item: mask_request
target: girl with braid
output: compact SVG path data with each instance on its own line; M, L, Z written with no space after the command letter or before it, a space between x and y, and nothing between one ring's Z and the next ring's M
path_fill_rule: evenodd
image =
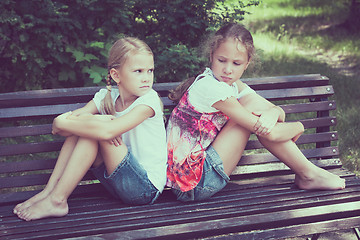
M21 219L28 221L54 216L59 217L67 215L69 210L67 199L86 173L91 167L95 175L109 192L115 197L128 204L150 204L154 202L162 191L166 181L166 166L167 158L166 137L161 99L152 88L154 65L153 54L150 48L141 40L134 38L126 37L115 42L109 52L108 67L107 88L100 90L88 104L83 107L72 112L65 113L55 118L53 122L52 133L67 137L61 150L53 172L46 186L41 192L24 202L17 205L14 209L14 213ZM116 89L111 89L111 79L118 85Z

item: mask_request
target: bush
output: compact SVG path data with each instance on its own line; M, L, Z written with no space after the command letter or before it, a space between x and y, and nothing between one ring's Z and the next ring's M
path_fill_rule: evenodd
M154 51L156 59L156 80L160 82L181 80L188 75L197 72L201 61L195 50L203 36L223 22L231 20L237 21L241 20L244 13L242 9L249 5L256 5L259 1L250 1L247 5L227 0L137 0L125 1L103 0L76 0L72 1L64 0L1 0L0 5L1 13L0 22L1 26L0 39L0 60L2 64L1 73L2 79L0 86L2 92L32 89L83 86L97 84L102 84L102 80L106 75L106 60L107 52L113 41L120 35L124 34L137 37L146 41Z

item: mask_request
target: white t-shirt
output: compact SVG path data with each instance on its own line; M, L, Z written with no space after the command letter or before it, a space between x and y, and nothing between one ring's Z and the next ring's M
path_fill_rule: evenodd
M148 178L157 189L162 192L166 182L167 155L166 134L164 123L162 106L161 105L159 96L152 88L148 93L136 99L128 108L121 112L116 112L115 117L121 117L138 105L146 105L150 107L154 110L155 114L153 117L147 119L134 128L122 134L122 140L139 163L147 172ZM108 90L106 89L102 89L96 93L93 99L99 112L104 115L105 113L101 111L101 102L104 98ZM114 104L119 95L118 89L112 89L111 96Z
M248 86L239 93L238 85L235 82L231 85L226 84L228 83L218 81L214 76L211 69L207 68L204 72L198 76L193 85L190 86L189 91L189 101L194 108L199 112L208 113L215 112L219 112L216 108L212 107L213 104L219 101L223 101L231 97L239 99L244 96L250 94L255 93L255 91Z

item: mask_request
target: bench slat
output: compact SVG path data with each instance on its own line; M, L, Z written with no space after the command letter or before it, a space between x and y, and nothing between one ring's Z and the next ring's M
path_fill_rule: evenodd
M359 226L360 216L352 217L327 221L316 222L312 223L300 224L293 226L289 226L278 228L245 232L233 233L229 236L216 236L208 238L209 239L225 240L238 239L244 240L265 239L280 239L284 236L302 236L332 232L336 229L337 230L346 230L357 227Z
M52 128L52 124L44 124L42 125L35 125L25 126L5 127L0 129L0 138L11 137L31 136L34 136L47 134L51 134Z
M55 167L56 159L40 159L38 160L30 160L11 162L0 162L0 174L3 173L10 173L23 172L32 171L47 170L51 170Z
M74 103L76 104L57 105L39 106L29 107L9 108L3 109L0 113L0 120L7 119L15 120L27 118L28 119L40 118L45 116L50 117L54 117L62 113L74 110L84 106L86 104L84 103Z
M253 88L253 89L257 90L278 89L285 88L308 87L328 85L329 83L329 78L322 76L319 74L309 74L307 75L302 75L284 76L280 76L261 78L249 78L251 79L245 78L241 80Z
M52 116L60 114L67 111L71 111L83 106L84 106L84 103L78 103L76 104L64 104L43 106L27 107L5 108L0 112L0 119L15 118L24 118L44 116ZM318 86L320 87L304 88L285 89L275 90L258 91L259 94L271 101L276 100L296 99L300 98L309 97L324 97L332 95L334 92L332 86ZM165 103L163 104L167 105L174 104L169 100L163 99Z
M283 109L287 114L298 113L312 112L321 111L334 110L336 109L336 105L335 101L322 101L320 102L315 102L295 104L279 105L279 106L283 108Z
M80 96L83 102L89 101L96 92L100 90L104 86L95 86L93 87L63 88L61 89L49 89L4 93L0 94L0 108L5 108L13 106L20 106L39 105L46 103L63 102L72 103ZM323 85L327 85L329 81L327 77L316 74L310 74L306 75L283 76L271 77L266 77L246 79L241 80L253 88L261 90L281 88L302 87L307 87ZM174 89L180 82L172 82L170 83L157 83L152 87L159 92L168 92L169 89Z
M331 116L329 117L325 117L313 119L309 119L301 120L299 121L304 125L305 129L312 128L314 128L326 126L335 126L337 122L336 118L335 116Z
M0 148L0 156L8 156L26 154L49 152L59 151L62 147L63 141L57 140L58 141L45 142L41 142L25 143L21 144L5 145L1 145Z
M279 160L273 155L269 153L259 153L257 154L244 154L238 164L239 166L243 165L252 164L266 163L279 162ZM301 150L306 157L311 159L318 158L323 158L336 157L339 155L338 148L335 146L330 146L332 147L328 147L313 149L303 149Z
M262 164L258 163L253 165L245 165L237 166L233 172L232 171L232 175L238 175L253 174L264 175L264 173L272 174L274 172L286 171L290 171L290 170L286 165L281 162L274 162L272 163L268 163ZM328 159L324 160L314 160L316 161L309 160L312 162L316 165L318 166L326 169L336 167L341 167L342 165L339 159Z
M325 133L305 134L304 134L301 136L300 137L296 143L296 144L300 145L301 144L305 144L321 142L325 142L338 140L338 136L337 132L323 132ZM256 149L263 148L262 144L257 140L249 140L247 144L245 149L247 150L251 150Z
M271 90L262 90L256 92L270 101L284 100L297 99L309 97L307 98L316 98L327 97L334 94L333 86L329 85L327 86L321 86L315 87L301 88L287 89L283 89L277 90L279 89Z
M45 185L50 177L50 173L44 173L42 174L36 174L20 176L2 177L2 181L0 183L0 188L12 188L17 187L34 186ZM89 172L84 176L83 181L90 180L94 180L94 177L92 173Z

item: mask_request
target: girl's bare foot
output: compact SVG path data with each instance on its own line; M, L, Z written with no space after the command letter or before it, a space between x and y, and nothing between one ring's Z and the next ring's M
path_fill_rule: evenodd
M51 192L45 189L43 190L37 194L25 201L16 205L13 210L14 214L18 214L22 212L29 207L35 203L41 200L42 200L47 197L50 193Z
M28 221L40 219L50 217L61 217L67 215L69 210L68 207L67 201L58 201L53 199L51 195L50 195L45 198L39 201L38 201L26 209L25 209L21 212L17 214L19 218Z
M300 189L309 190L313 189L322 190L337 190L344 189L345 187L345 180L340 178L340 177L321 168L316 167L316 169L312 172L314 173L307 173L306 175L302 176L301 176L297 174L295 178L295 183Z

